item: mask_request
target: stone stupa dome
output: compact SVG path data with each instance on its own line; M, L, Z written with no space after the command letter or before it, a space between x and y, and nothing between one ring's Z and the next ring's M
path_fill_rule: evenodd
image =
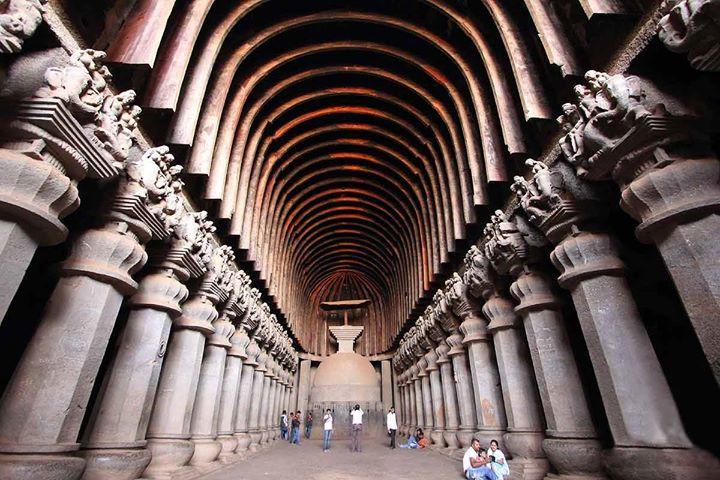
M312 403L325 402L380 402L380 388L376 372L369 360L354 352L340 352L332 355L321 362L315 374L311 396Z

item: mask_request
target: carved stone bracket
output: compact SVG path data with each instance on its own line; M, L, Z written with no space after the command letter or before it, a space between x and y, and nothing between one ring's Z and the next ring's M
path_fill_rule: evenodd
M44 6L48 0L5 0L0 5L0 53L9 54L17 53L21 51L25 40L31 37L43 20Z
M663 6L667 10L667 14L662 17L658 25L658 36L668 49L677 53L686 53L692 67L698 70L709 71L720 71L720 0L667 0Z

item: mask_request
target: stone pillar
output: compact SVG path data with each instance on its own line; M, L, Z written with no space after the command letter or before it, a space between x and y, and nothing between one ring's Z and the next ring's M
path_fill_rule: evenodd
M235 432L234 435L238 441L237 452L243 452L247 450L251 443L251 439L249 433L249 416L255 369L258 365L255 360L260 352L259 348L254 340L251 340L246 350L247 355L247 359L243 360L242 372L240 378L241 380L239 390L234 428Z
M416 414L415 416L416 428L421 428L425 429L425 423L423 399L423 395L421 381L419 376L420 370L416 362L411 368L411 373L412 385L415 401L415 410Z
M68 232L61 220L80 206L77 184L87 177L108 180L118 176L127 156L127 151L112 156L94 134L94 120L103 118L100 110L105 100L112 101L102 60L104 53L83 49L70 56L60 48L23 55L3 70L3 115L5 128L0 133L0 268L3 275L0 285L0 323L5 316L12 300L38 247L56 245L65 241ZM42 21L42 5L38 2L14 2L2 11L12 21L21 21L22 28L5 28L0 35L0 52L6 54L19 52L24 41ZM134 143L135 128L120 121L127 145ZM124 114L134 106L128 101L119 113ZM52 73L55 81L50 85Z
M602 453L582 385L582 381L574 358L560 308L561 302L553 291L552 284L544 274L526 269L510 287L512 295L521 303L514 310L523 317L524 324L546 421L546 437L543 441L543 449L551 463L561 475L570 478L603 478L602 467Z
M84 459L70 455L79 449L78 435L92 389L124 296L134 293L138 285L130 276L145 264L147 257L142 244L150 239L152 230L140 220L111 207L101 227L88 230L75 239L70 257L62 265L60 278L49 300L39 326L23 355L0 401L0 477L17 479L36 478L40 475L56 475L60 478L78 478L84 469ZM135 213L143 211L153 218L146 205L120 189L115 198L134 202Z
M448 355L450 349L446 342L442 341L436 349L438 358L437 363L439 366L443 392L443 401L445 409L445 430L443 434L444 439L449 449L458 449L460 446L457 435L459 429L460 421L458 413L457 398L454 376L451 360Z
M508 428L504 438L505 445L513 458L511 466L523 480L534 479L542 479L548 471L549 466L542 448L544 424L538 395L527 346L519 329L520 321L514 312L512 302L495 292L486 300L482 310L490 322L488 328L493 336L508 423Z
M274 424L274 412L275 398L277 383L277 379L274 372L276 365L273 361L272 368L268 370L270 374L269 379L267 403L267 410L265 414L264 428L265 430L263 443L268 443L273 439Z
M557 245L550 258L561 273L558 283L571 292L593 365L615 445L605 461L614 479L645 479L691 475L695 478L706 478L718 462L712 456L693 448L685 433L676 405L628 287L624 274L624 266L618 255L614 240L607 234L577 231Z
M410 417L408 423L408 428L407 435L414 433L418 426L417 408L416 397L415 383L412 379L412 373L411 371L412 367L407 369L406 380L407 378L406 388L408 393L408 397L410 412Z
M659 88L651 80L637 76L590 71L585 74L587 101L605 100L607 92L641 92L632 102L620 104L612 113L621 122L609 130L604 119L592 114L562 139L563 151L579 177L589 180L605 180L611 178L618 184L622 194L621 207L641 224L635 229L639 241L656 245L675 284L716 379L720 384L720 323L714 320L720 317L720 247L714 237L720 224L720 185L717 181L720 169L712 134L698 130L708 125L708 119L680 84L673 89ZM718 70L717 22L713 17L717 1L672 2L676 6L659 23L661 40L678 51L687 51L695 68ZM566 186L543 173L549 169L534 166L534 185L538 176L547 188L535 189L539 222L553 223L548 214L563 200L573 184ZM583 134L588 127L596 134L588 138ZM566 128L576 120L566 119Z
M445 407L443 397L442 386L439 369L437 362L438 358L437 354L433 348L425 356L427 367L428 379L432 406L430 411L433 418L433 429L429 434L433 437L433 442L438 449L447 446L443 436L445 428Z
M452 333L446 340L449 347L448 355L451 357L455 376L455 383L457 394L458 409L460 417L460 426L457 435L461 447L466 448L470 446L471 440L473 438L477 420L475 410L475 404L470 375L467 360L467 356L462 343L462 336L458 333Z
M404 414L401 418L401 422L399 425L399 433L402 435L406 435L408 428L408 421L410 417L410 412L408 396L405 377L405 373L404 372L397 376L397 380L398 386L400 393L401 403ZM402 368L401 364L397 365Z
M279 438L280 432L280 419L285 391L284 377L285 373L281 366L278 366L276 374L278 378L276 388L277 389L274 404L274 410L271 416L272 422L272 440L275 441Z
M252 393L250 398L249 425L248 429L251 441L249 449L254 452L258 449L262 436L259 423L260 417L260 409L262 400L265 369L265 364L267 360L267 354L261 350L257 358L257 365L255 368L252 386Z
M191 420L195 404L206 336L212 335L216 331L212 323L219 317L215 305L224 294L219 285L225 285L227 273L234 258L229 247L220 247L215 249L208 271L197 289L183 306L182 314L174 323L153 409L147 435L148 447L152 455L151 461L144 473L145 478L166 478L174 472L187 464L193 456L195 445L190 441L191 433Z
M384 360L380 362L381 364L381 378L382 386L381 393L384 413L388 413L390 407L394 405L392 398L392 391L393 381L392 383L391 365L389 360Z
M649 154L648 164L658 165L645 171L623 187L621 207L641 223L635 231L639 241L656 245L670 274L718 384L720 384L720 321L720 261L720 244L715 238L720 227L720 184L717 180L720 176L720 163L716 157L710 155L699 158L682 158L658 149Z
M267 414L269 407L269 401L270 389L272 378L271 366L272 359L268 359L267 366L264 375L262 391L260 401L261 404L260 409L258 425L259 431L261 435L260 444L262 445L267 443L268 428L267 421Z
M401 435L402 426L404 422L405 418L405 411L401 393L402 389L400 385L400 380L397 374L397 370L391 369L392 378L393 400L392 405L395 407L396 417L398 425L398 435Z
M297 410L299 405L299 396L300 398L299 392L300 386L299 388L300 382L300 365L298 364L295 368L293 378L293 387L291 396L290 401L290 410Z
M117 352L108 370L85 433L81 454L86 460L83 480L107 479L133 480L141 475L150 461L151 455L145 448L145 439L172 323L182 312L181 304L188 297L188 289L182 284L191 277L201 276L206 268L201 255L209 246L211 228L200 221L201 215L184 212L173 233L173 241L152 259L153 271L142 279L137 292L128 301L131 310L118 344ZM189 231L193 231L193 241L189 242L185 234ZM200 244L194 243L198 232L203 240Z
M141 475L150 461L150 452L145 449L145 436L169 334L172 317L177 317L181 311L180 305L188 295L187 289L170 270L146 276L140 283L139 291L128 302L132 309L120 340L118 351L109 370L100 395L100 400L95 405L83 444L82 455L87 459L83 479L111 478L133 480Z
M37 158L12 150L0 148L0 170L3 174L0 178L0 269L3 273L3 280L0 284L0 321L1 323L13 298L38 247L55 245L61 243L66 239L68 232L60 219L75 210L80 203L75 182L66 176L61 169Z
M194 452L189 464L196 467L201 467L215 461L220 453L222 445L217 439L217 424L220 404L219 399L223 382L227 352L232 346L230 339L234 333L235 329L231 322L225 317L221 317L213 323L214 333L209 336L207 340L202 361L194 405L192 413L190 428L191 435L190 439L194 446Z
M427 371L427 360L423 357L418 362L418 374L420 381L423 402L424 422L423 428L430 443L433 443L431 432L434 428L432 396L430 388L430 384L429 375Z
M243 328L239 326L230 340L232 347L228 350L223 378L217 426L217 440L222 446L218 459L225 464L235 452L238 446L238 438L234 436L240 386L242 380L243 362L247 357L246 348L250 340Z
M492 339L487 330L486 321L482 318L480 306L474 297L470 295L467 285L458 275L454 275L446 284L447 299L452 308L453 312L462 322L458 329L462 337L462 343L467 350L474 396L474 402L477 424L477 430L475 434L483 446L489 445L491 440L502 438L506 430L507 423L498 370L492 345Z
M297 390L297 406L296 410L300 410L302 414L301 423L301 428L304 428L304 419L308 405L310 390L310 380L311 360L300 360L299 376Z

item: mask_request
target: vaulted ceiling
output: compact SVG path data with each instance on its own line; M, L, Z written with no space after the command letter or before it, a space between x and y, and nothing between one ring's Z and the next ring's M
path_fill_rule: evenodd
M550 144L560 103L584 68L582 58L597 54L595 47L622 30L593 31L594 26L612 24L642 10L644 0L510 0L300 1L126 0L104 7L109 19L103 32L87 33L95 47L105 49L127 85L138 89L147 128L155 139L184 154L186 173L201 203L222 223L221 232L248 262L305 350L325 354L328 346L319 301L362 296L372 299L372 308L355 318L367 326L361 352L371 354L389 349L408 318L420 311L433 286L444 279L463 251L459 251L492 206L494 184L507 181L524 158ZM99 6L65 4L70 13L88 15Z

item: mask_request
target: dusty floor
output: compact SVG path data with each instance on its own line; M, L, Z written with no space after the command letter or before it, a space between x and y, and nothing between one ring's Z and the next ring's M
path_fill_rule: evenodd
M201 480L248 480L271 479L314 480L382 480L409 479L457 480L463 479L461 472L461 462L452 460L446 456L430 450L388 449L383 439L365 439L362 453L353 453L349 451L349 441L339 440L333 443L331 452L323 453L320 440L305 440L298 446L291 446L286 441L281 441L247 461L241 461L205 477Z

